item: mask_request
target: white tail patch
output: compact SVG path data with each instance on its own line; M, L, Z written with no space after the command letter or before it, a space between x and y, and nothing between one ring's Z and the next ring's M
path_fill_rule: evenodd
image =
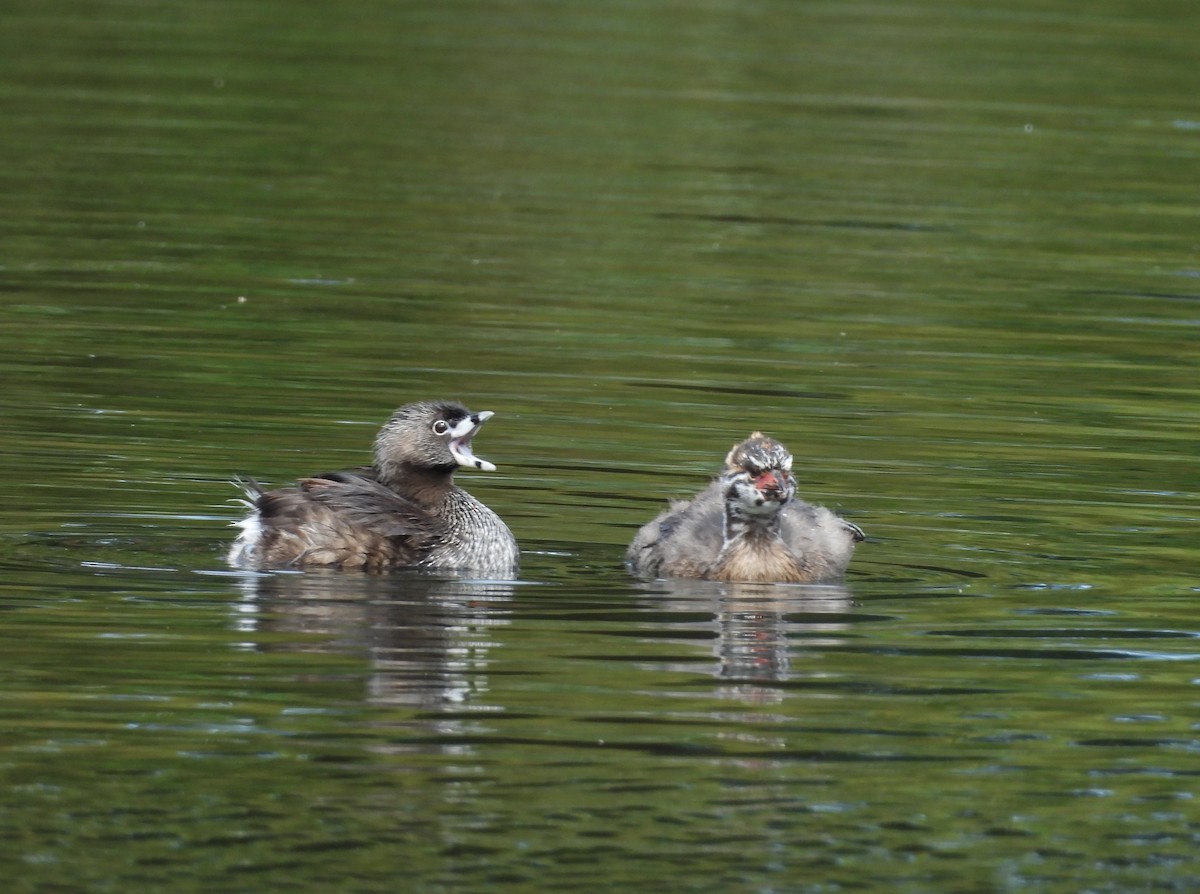
M244 503L252 512L244 519L231 523L231 526L239 527L241 531L232 545L227 556L228 564L236 566L252 563L252 556L256 552L263 533L263 524L255 506L247 501L236 501Z

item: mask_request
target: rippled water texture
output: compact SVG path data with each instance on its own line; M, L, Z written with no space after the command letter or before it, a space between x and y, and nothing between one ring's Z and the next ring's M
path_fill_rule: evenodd
M11 892L198 891L1110 892L1195 890L1200 883L1200 635L1196 549L1200 141L1194 4L1165 2L705 3L84 3L13 0L0 11L0 285L3 290L0 551L0 870ZM377 426L401 402L437 395L496 412L474 446L500 470L459 479L507 520L524 548L521 580L505 584L399 575L237 574L224 567L238 473L272 484L364 461ZM734 586L631 580L620 561L632 533L667 503L702 488L730 445L759 428L792 449L801 491L867 530L844 587Z

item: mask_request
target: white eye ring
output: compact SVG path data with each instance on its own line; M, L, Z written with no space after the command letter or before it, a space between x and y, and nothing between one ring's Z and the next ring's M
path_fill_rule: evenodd
M449 424L445 421L439 419L432 424L432 431L438 435L445 435L450 429Z

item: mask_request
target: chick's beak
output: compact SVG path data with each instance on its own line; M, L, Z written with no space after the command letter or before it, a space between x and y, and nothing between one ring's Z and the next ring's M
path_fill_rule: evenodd
M782 499L787 491L787 484L785 475L777 470L767 470L754 478L754 484L757 490L766 498L776 500Z

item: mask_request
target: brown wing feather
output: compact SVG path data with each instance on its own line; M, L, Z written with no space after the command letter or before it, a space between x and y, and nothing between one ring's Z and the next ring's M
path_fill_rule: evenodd
M342 515L350 522L387 538L403 537L415 538L426 545L433 544L444 532L444 523L422 507L368 476L344 472L303 479L298 482L299 489L311 499Z
M414 564L445 535L444 525L423 508L379 483L374 477L354 472L341 472L301 479L295 487L261 493L256 502L263 530L262 552L269 565L331 566L374 569Z

